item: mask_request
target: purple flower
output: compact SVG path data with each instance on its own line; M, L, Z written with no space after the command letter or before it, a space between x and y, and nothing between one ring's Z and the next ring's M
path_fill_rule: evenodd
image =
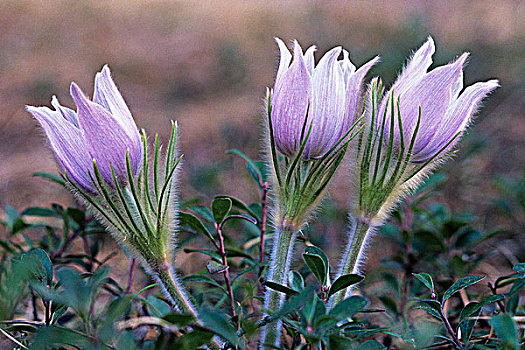
M348 52L340 47L334 48L325 54L315 67L314 60L315 45L308 48L304 55L299 44L294 41L294 58L291 64L292 56L288 49L280 39L276 39L280 52L280 62L271 101L273 130L276 147L283 155L294 156L300 147L303 128L307 117L303 138L307 133L311 123L312 130L302 155L302 159L313 159L322 157L339 141L352 126L357 117L361 112L360 108L362 84L364 77L370 68L378 61L378 56L356 71L356 67L350 62ZM343 60L337 60L342 52Z
M423 162L431 158L444 147L443 154L451 150L460 137L453 139L457 133L461 133L465 130L483 98L499 86L497 79L476 83L463 90L463 68L468 57L467 53L462 54L459 58L447 65L441 66L427 72L432 60L435 49L433 40L430 36L426 43L418 50L414 54L388 93L384 95L379 110L380 122L387 107L385 129L388 135L392 92L395 101L399 100L399 107L402 120L403 135L405 143L410 141L418 119L419 109L421 105L421 119L411 158L414 163ZM396 119L394 131L395 140L399 140L399 129ZM397 116L397 105L395 105L395 115Z
M140 135L133 119L131 113L111 77L107 64L95 77L94 96L93 101L89 100L75 83L71 83L71 94L77 107L77 112L60 105L54 95L51 102L55 110L45 107L26 106L27 110L40 122L48 138L60 166L81 188L92 193L97 192L90 176L93 172L93 160L95 160L104 181L111 186L115 187L111 167L113 167L115 174L120 185L126 185L128 177L126 159L126 154L129 150L130 163L133 177L137 175L141 165L143 152Z

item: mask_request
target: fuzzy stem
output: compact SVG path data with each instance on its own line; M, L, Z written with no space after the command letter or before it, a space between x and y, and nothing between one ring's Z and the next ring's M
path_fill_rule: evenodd
M273 239L273 245L267 279L269 281L285 285L287 280L290 264L293 254L293 247L298 231L280 225L276 227ZM261 334L260 343L260 349L266 349L265 344L277 346L280 344L280 338L282 325L282 321L278 320L264 326ZM284 294L268 288L266 290L264 307L271 312L277 311L281 306L284 300Z
M365 243L367 239L375 229L375 227L370 225L367 221L350 217L351 221L351 227L348 236L348 241L341 261L336 279L341 276L353 273L358 273L360 265L365 256L366 245ZM351 287L337 292L332 298L331 305L335 305L349 295L352 289Z
M164 291L177 311L192 314L195 318L196 325L203 326L203 325L198 316L198 311L188 296L184 286L181 283L167 263L162 265L157 268L156 274L156 278L158 282L162 287ZM215 336L212 340L213 348L221 349L221 343Z

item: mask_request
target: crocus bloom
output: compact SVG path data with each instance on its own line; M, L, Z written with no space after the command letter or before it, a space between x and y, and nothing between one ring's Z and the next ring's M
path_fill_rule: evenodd
M399 100L399 105L402 122L404 140L410 140L418 119L419 111L421 105L421 119L412 154L411 161L415 163L424 162L437 154L457 133L465 130L483 98L499 86L497 79L476 83L463 90L463 70L468 54L464 53L458 59L447 65L441 66L427 72L427 70L432 63L432 56L436 50L433 40L429 37L426 43L418 50L414 54L409 62L388 93L384 95L378 114L381 119L387 107L386 117L390 118L391 98L393 93L394 101ZM459 138L457 137L441 152L444 154L452 149ZM396 122L394 132L395 138L399 141L399 129ZM389 131L389 123L387 118L385 130ZM397 117L397 105L395 105L395 114Z
M319 158L326 154L347 132L351 127L360 111L358 107L361 100L361 92L363 80L369 69L378 61L377 57L372 60L356 71L356 67L350 62L348 52L340 47L334 48L325 54L315 67L314 58L315 45L308 48L304 55L298 42L294 41L294 59L285 45L280 39L276 39L280 52L280 62L277 74L271 102L273 130L276 146L281 153L288 156L294 156L301 145L301 133L305 138L311 123L312 130L302 155L304 160ZM342 51L344 59L338 60Z
M76 112L66 107L62 107L54 95L51 102L55 110L45 107L26 106L27 110L40 122L48 138L60 166L81 188L92 193L97 193L89 174L93 175L93 161L95 160L104 181L111 186L115 186L111 167L113 167L118 182L122 185L126 184L128 177L125 153L129 152L130 163L133 177L137 174L141 165L143 150L139 133L130 111L112 79L107 64L95 77L94 96L93 101L89 100L75 83L72 82L70 91L77 108Z

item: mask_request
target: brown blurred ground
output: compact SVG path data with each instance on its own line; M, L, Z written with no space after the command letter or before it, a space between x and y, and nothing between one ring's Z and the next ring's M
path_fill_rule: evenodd
M489 203L493 194L491 179L497 175L516 175L524 168L525 102L525 1L251 1L168 1L0 1L0 209L8 204L20 209L33 205L45 206L53 202L70 203L72 197L57 187L31 175L35 171L56 172L56 166L41 129L24 109L24 105L48 105L54 93L65 106L74 106L68 92L70 82L75 81L91 95L94 75L107 62L139 126L145 128L151 136L158 131L163 141L168 137L170 119L177 120L181 127L181 150L185 154L181 193L185 200L198 195L208 199L215 193L232 194L249 201L257 200L258 195L241 161L223 153L230 148L239 148L254 158L259 157L262 102L266 86L272 86L278 59L277 48L272 37L277 36L285 40L298 39L303 47L316 43L319 55L337 44L349 49L352 61L359 66L377 54L383 56L382 63L371 72L382 75L389 84L399 71L409 51L418 47L429 34L433 36L437 45L436 64L446 63L465 50L472 53L465 75L466 84L497 77L503 86L487 102L464 146L467 150L482 142L485 148L467 159L462 154L446 166L450 177L443 199L456 208L465 208L482 215L490 213ZM342 175L332 196L339 208L345 208L346 186Z

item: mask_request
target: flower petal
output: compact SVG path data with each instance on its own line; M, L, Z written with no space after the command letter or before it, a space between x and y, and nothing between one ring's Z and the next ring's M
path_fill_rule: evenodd
M75 111L66 107L61 106L56 96L52 96L52 97L51 103L55 110L61 113L62 117L71 123L76 127L79 128L78 121L78 119Z
M500 86L497 80L491 80L486 82L479 82L468 87L450 107L447 111L443 119L439 128L435 131L436 137L433 138L428 146L414 158L414 161L423 161L431 157L453 138L456 133L465 131L472 117L478 109L480 103L487 95ZM458 137L444 150L443 155L452 149L459 139Z
M322 156L327 151L338 141L344 120L345 90L345 84L343 72L337 59L342 51L341 47L336 47L329 51L322 57L314 71L312 77L312 93L309 116L309 119L313 124L310 138L305 149L305 154L307 158L314 158Z
M305 64L311 76L313 73L313 72L315 64L314 54L316 50L316 46L312 45L306 51L304 55Z
M279 67L277 72L276 81L274 87L275 91L281 82L284 75L288 69L289 68L292 57L291 53L290 52L282 40L278 38L274 38L277 43L279 48L280 54L280 60Z
M403 125L403 133L406 141L410 139L418 119L419 111L419 106L421 106L421 122L413 152L415 156L425 148L434 137L439 137L435 133L442 123L446 112L453 100L458 86L458 78L461 78L463 67L468 55L464 54L455 61L447 65L438 67L428 73L410 90L405 92L404 95L400 95L400 106Z
M94 160L95 159L105 182L112 185L114 182L111 169L112 164L119 182L123 184L127 182L126 153L129 149L132 169L135 174L138 169L138 165L141 159L137 159L140 155L136 151L133 138L129 135L122 124L100 105L89 100L75 83L71 83L71 94L77 106L77 112L80 128L86 141L88 151Z
M92 169L92 160L87 150L87 146L80 130L75 125L64 118L61 112L53 111L46 107L40 107L26 106L26 110L32 114L40 123L46 134L60 166L80 187L92 193L96 193L88 172Z
M352 63L349 58L349 53L347 50L343 49L343 59L339 61L342 71L343 71L345 83L347 84L350 77L356 70L356 68Z
M108 66L106 64L101 71L95 75L95 79L94 96L93 101L106 109L124 128L129 136L133 137L135 143L140 143L140 135L134 120L129 109L111 77L111 73Z
M346 90L345 113L345 120L341 136L350 129L362 111L358 109L360 101L362 98L361 90L362 92L364 78L373 65L374 66L381 59L377 56L361 67L353 74L351 74L347 81Z
M307 112L309 98L311 94L311 79L304 61L302 50L298 43L294 41L294 59L290 67L284 74L280 82L277 82L272 99L272 118L274 135L277 148L282 153L289 156L293 156L300 143L301 132Z

